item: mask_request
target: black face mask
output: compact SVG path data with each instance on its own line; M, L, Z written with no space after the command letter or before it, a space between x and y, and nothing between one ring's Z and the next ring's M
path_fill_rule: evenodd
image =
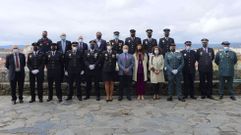
M43 38L47 38L47 35L43 35Z
M36 47L33 47L33 50L36 51L38 50L38 47L34 46Z
M95 49L95 45L90 45L90 47L92 50Z
M101 35L97 35L97 39L101 39Z
M165 33L165 37L169 37L169 33Z
M174 48L169 50L172 52L175 52L175 49Z
M135 33L131 33L131 37L135 37Z
M206 48L207 46L207 44L203 44L203 47Z
M54 51L56 50L56 47L51 47L51 50Z
M149 39L150 38L152 37L152 34L149 34L147 35Z

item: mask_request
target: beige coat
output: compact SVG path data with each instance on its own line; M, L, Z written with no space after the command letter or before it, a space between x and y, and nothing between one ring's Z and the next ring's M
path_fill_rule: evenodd
M149 60L149 65L150 75L150 79L151 83L156 83L165 82L163 70L164 66L164 60L162 55L156 56L152 55ZM161 73L157 74L150 69L154 68L156 70L160 70L160 72Z
M147 68L148 58L146 54L144 55L144 59L142 63L143 64L144 74L144 81L147 81ZM134 66L133 70L134 68L133 73L133 80L136 81L137 81L137 74L138 64L138 60L136 56L136 54L132 55L134 56L135 63Z

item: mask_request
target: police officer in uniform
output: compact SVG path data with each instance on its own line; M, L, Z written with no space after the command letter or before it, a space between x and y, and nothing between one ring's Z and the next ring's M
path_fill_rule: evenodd
M170 46L169 48L170 44L175 43L173 38L169 37L170 33L170 29L168 28L166 28L162 31L164 31L164 37L159 39L159 47L163 50L163 54L165 57L165 53L170 51Z
M85 66L86 78L87 83L86 92L86 97L83 99L86 100L90 98L90 94L92 87L92 81L94 82L96 95L96 100L99 101L100 99L100 93L99 82L100 78L99 78L101 71L101 60L100 58L101 54L99 50L97 50L96 43L96 42L97 41L94 40L90 41L90 49L85 52L84 59Z
M81 72L85 72L82 70L84 70L83 53L81 50L78 50L78 42L73 42L72 45L72 49L68 51L67 52L65 55L65 66L66 72L65 70L65 75L69 77L68 84L69 82L69 91L68 96L66 100L72 100L73 92L73 85L74 81L76 83L77 91L77 97L79 101L82 101L82 97L81 86L80 87L81 81Z
M165 67L167 68L168 86L168 92L169 98L168 96L167 101L172 101L172 97L174 89L174 83L176 86L176 92L179 101L185 102L185 100L182 96L181 87L182 76L182 72L184 64L184 60L182 54L180 52L176 52L175 47L177 46L173 43L171 43L170 46L170 52L167 52L165 58Z
M223 99L224 91L225 80L227 80L228 89L230 94L230 98L233 100L236 100L233 88L234 69L234 66L237 62L237 57L235 52L230 50L229 45L230 47L230 43L227 41L225 41L221 43L224 47L223 50L219 51L216 55L215 62L218 66L219 68L219 76L220 80L219 85L219 89L220 99Z
M62 98L61 81L61 75L62 69L64 65L63 66L64 60L64 56L61 52L57 51L57 45L56 43L52 43L51 46L51 51L47 52L46 57L47 55L46 62L47 71L48 87L48 97L47 102L51 101L53 98L53 83L55 83L56 95L58 99L59 102L62 102Z
M31 100L28 102L31 103L35 102L35 83L37 80L37 90L38 94L39 102L43 102L43 90L44 72L44 67L45 63L44 57L45 59L44 53L39 51L39 45L36 43L32 43L33 48L33 52L29 53L28 55L27 66L29 69L30 84L31 94Z
M129 49L129 53L132 54L136 53L135 52L136 46L139 44L141 44L141 38L137 37L136 36L136 30L132 29L130 31L130 37L126 38L125 41L125 45L128 45Z
M185 49L181 51L182 54L184 58L184 66L183 71L184 87L183 92L185 100L189 95L191 99L196 99L196 97L194 95L194 88L195 72L196 55L196 53L195 51L191 49L192 42L190 41L186 41L185 44Z
M38 42L36 43L38 43L40 47L39 46L39 50L45 54L46 53L49 51L50 51L50 47L52 42L52 40L51 40L47 37L48 35L47 31L43 31L42 34L42 38L38 40Z
M212 95L212 88L213 72L213 68L212 61L213 61L215 56L214 55L214 51L213 49L208 47L208 44L209 40L205 38L204 38L201 40L203 47L198 49L197 51L197 55L198 67L200 80L201 96L202 99L205 99L206 97L210 99L214 99ZM207 84L206 82L207 80Z
M119 33L120 35L119 31L116 31L112 34L114 34L114 39L110 40L110 44L112 45L112 49L118 54L121 54L122 52L122 48L124 44L124 41L119 39Z
M157 40L153 38L152 39L152 34L153 30L152 29L148 29L146 30L147 36L147 38L143 40L143 44L145 51L148 55L149 57L152 52L153 47L156 46L157 46Z

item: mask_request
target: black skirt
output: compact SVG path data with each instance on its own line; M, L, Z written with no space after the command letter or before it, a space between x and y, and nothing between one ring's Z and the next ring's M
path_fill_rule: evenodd
M103 81L115 81L116 77L116 72L103 72L102 75Z

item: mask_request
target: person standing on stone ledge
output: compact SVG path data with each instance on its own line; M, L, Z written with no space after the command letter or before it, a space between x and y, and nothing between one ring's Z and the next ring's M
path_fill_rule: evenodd
M55 83L56 95L58 99L59 102L62 102L62 98L61 81L61 75L62 69L64 65L64 57L62 53L58 51L57 50L57 45L56 43L52 43L51 46L51 51L47 52L46 57L47 76L48 82L48 97L47 102L50 102L53 98L53 83Z
M208 47L208 44L209 40L205 38L204 37L201 41L203 47L198 49L197 52L198 69L199 73L200 83L201 95L201 99L205 99L206 97L213 100L214 99L212 95L212 93L213 69L212 61L214 60L215 54L214 56L214 51L213 49Z
M19 103L23 103L23 91L25 75L25 70L24 68L26 63L25 62L25 56L22 52L21 54L20 51L17 45L14 45L12 48L12 53L6 56L6 61L5 66L8 70L8 76L11 88L12 104L16 104L17 97L16 94L16 84L18 84L18 85Z
M39 102L43 102L43 90L44 72L45 58L44 53L39 51L39 45L36 43L32 43L33 50L34 51L28 54L27 62L27 66L29 70L30 89L31 96L31 100L28 102L31 103L35 102L35 83L37 80L37 90L38 94Z
M40 47L39 50L45 54L46 53L51 50L50 48L52 41L53 40L51 40L46 36L48 36L48 32L47 31L43 31L42 34L42 38L38 40L38 42L36 43L38 43Z
M230 50L229 45L230 47L230 43L228 41L224 41L223 43L222 41L223 49L224 50L219 51L216 55L215 59L215 63L218 65L219 69L219 80L220 78L219 85L219 89L220 99L223 99L224 91L225 80L227 80L228 89L230 94L230 98L233 100L236 100L235 95L233 88L234 69L234 66L237 62L237 57L235 52Z

